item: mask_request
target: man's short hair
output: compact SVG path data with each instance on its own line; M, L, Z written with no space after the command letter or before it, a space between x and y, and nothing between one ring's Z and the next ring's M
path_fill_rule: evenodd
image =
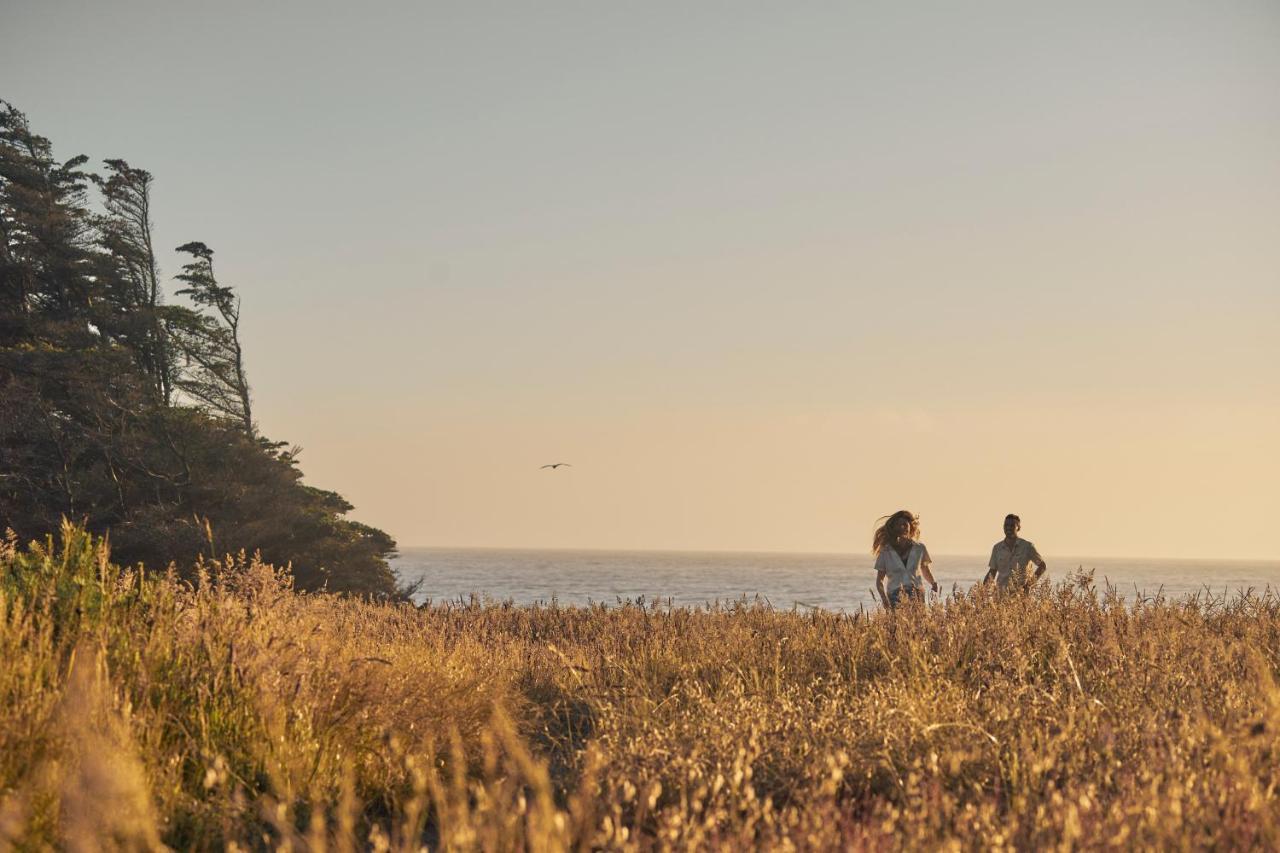
M1011 513L1005 517L1005 521L1013 520L1020 525L1021 521L1019 516L1015 514Z

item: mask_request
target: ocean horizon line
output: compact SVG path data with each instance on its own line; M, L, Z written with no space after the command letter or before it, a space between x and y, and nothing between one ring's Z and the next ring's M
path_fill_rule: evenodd
M447 552L572 553L583 554L749 555L762 555L847 558L859 556L872 557L869 550L854 550L836 551L823 550L805 551L773 549L652 548L604 547L508 546L463 545L398 545L397 553L434 551ZM1280 565L1280 557L1164 556L1157 555L1079 554L1064 553L1056 557L1045 555L1051 563L1055 561L1100 560L1148 561L1227 564L1231 563ZM938 551L934 553L935 559L986 559L985 553Z

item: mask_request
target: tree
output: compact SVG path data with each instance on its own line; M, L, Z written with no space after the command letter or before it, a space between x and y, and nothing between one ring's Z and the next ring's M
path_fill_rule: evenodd
M80 155L59 165L48 140L31 132L24 114L0 100L0 307L0 472L0 497L14 518L44 518L52 508L74 515L93 503L84 489L84 479L104 458L95 445L91 415L132 408L132 371L118 363L117 352L104 348L91 320L95 290L92 224L85 205L89 177L80 169L88 159Z
M91 289L89 246L92 242L92 227L85 208L88 177L81 169L88 159L83 154L60 164L53 158L50 141L31 132L24 114L0 99L0 229L5 245L0 256L0 296L5 308L3 343L46 341L52 344L67 336L81 338L89 332L88 311Z
M140 367L149 378L157 401L167 404L172 400L174 371L166 326L162 321L162 292L157 261L152 240L151 202L152 175L145 170L134 168L121 158L103 161L108 173L106 177L94 175L92 179L101 192L106 214L97 219L99 242L103 251L100 256L99 285L106 298L98 301L95 322L101 332L133 351Z
M231 287L219 286L213 272L213 251L201 242L189 242L175 249L193 256L193 260L183 266L177 278L187 285L177 293L188 296L197 307L197 311L172 311L168 315L178 349L185 363L176 381L177 388L216 417L222 417L241 424L248 436L255 436L256 430L252 417L250 394L239 336L240 300Z

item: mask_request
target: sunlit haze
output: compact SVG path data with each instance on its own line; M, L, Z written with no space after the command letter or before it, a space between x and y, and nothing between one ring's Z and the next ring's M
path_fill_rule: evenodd
M0 96L22 109L59 156L121 157L156 174L155 227L167 276L182 262L166 249L198 239L215 249L219 278L242 293L244 345L262 433L301 446L307 481L349 497L355 516L412 545L867 552L875 518L905 507L918 513L933 553L983 553L1000 536L1003 514L1014 511L1052 566L1054 554L1274 559L1280 451L1280 4L1257 2L713 4L513 3L106 3L6 0L0 23Z

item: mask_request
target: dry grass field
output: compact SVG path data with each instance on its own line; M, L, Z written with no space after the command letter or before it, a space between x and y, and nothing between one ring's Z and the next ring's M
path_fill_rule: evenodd
M1269 594L1210 600L1122 602L1081 577L1002 598L982 590L893 614L789 613L756 606L693 610L635 605L593 608L484 606L416 608L294 592L278 571L244 558L206 563L188 574L144 575L112 565L103 544L70 527L56 545L0 545L0 845L28 849L655 849L875 849L1272 848L1280 847L1280 600Z

